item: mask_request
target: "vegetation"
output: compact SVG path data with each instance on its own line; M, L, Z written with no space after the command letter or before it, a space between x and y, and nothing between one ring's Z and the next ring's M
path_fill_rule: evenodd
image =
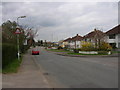
M101 42L99 49L99 50L110 51L112 50L112 48L109 44L105 42Z
M81 43L81 48L78 50L85 51L111 51L112 49L112 48L109 44L105 42L102 42L98 45L100 46L96 48L96 46L90 42L85 42L85 41Z
M17 47L15 45L11 44L6 44L4 43L2 47L2 67L3 69L9 64L14 61L17 57Z
M63 49L63 47L59 46L58 45L58 50Z
M2 26L2 66L3 72L12 72L12 71L14 72L18 69L16 69L20 64L21 62L17 60L17 35L15 34L16 28L18 25L15 21L12 22L8 20L8 21L3 23ZM27 26L28 29L24 28L26 27L20 26L19 25L20 29L21 34L19 34L19 44L20 56L23 52L24 53L28 50L31 45L34 45L34 39L33 39L35 36L37 32L37 31L34 32L31 28L30 30ZM25 42L26 39L28 43L27 44L29 45L24 45L23 43Z
M54 49L48 49L48 51L60 52L71 52L69 51L68 51L61 49L62 50Z
M94 51L95 49L94 45L90 42L87 42L83 41L82 43L81 41L81 46L80 50L83 51Z
M17 72L22 60L23 59L17 60L19 59L16 59L14 60L5 67L2 71L2 73L5 73L3 74L8 73L16 73Z

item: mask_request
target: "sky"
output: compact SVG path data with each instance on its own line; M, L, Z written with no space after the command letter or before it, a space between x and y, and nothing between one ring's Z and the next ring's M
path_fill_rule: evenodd
M0 17L2 17L2 22L0 22L0 24L8 20L15 21L16 21L17 17L26 15L26 18L20 18L19 20L19 24L21 25L25 25L29 27L33 27L36 31L37 28L38 32L38 36L34 38L37 40L39 40L56 41L62 40L67 38L75 36L77 34L83 36L92 31L96 28L105 32L118 25L118 2L2 2L2 4L0 4L0 7L2 7L2 16L0 13Z

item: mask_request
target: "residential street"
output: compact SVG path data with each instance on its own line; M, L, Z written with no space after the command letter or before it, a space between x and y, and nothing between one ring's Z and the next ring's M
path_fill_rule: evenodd
M33 58L36 62L39 67L42 71L42 72L47 79L49 83L52 87L56 87L60 88L64 87L71 88L117 88L118 86L118 58L116 57L80 57L73 57L63 56L57 55L53 53L45 51L43 48L39 48L41 52L40 55L34 55Z
M8 74L3 74L3 80L2 84L3 88L51 88L49 87L54 88L117 88L118 86L118 68L117 64L118 62L117 57L75 57L61 56L51 52L46 51L44 48L40 47L37 48L40 50L40 55L31 55L30 49L29 52L24 56L23 61L19 70L18 73Z

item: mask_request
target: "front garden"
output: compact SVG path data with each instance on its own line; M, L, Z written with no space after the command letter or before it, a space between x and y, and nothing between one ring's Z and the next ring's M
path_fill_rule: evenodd
M82 42L81 44L81 48L73 49L72 49L65 47L64 48L60 47L60 46L55 49L47 49L48 51L59 52L66 52L67 55L110 55L114 53L120 53L120 51L112 51L112 47L107 43L106 42L102 42L98 45L96 46L93 44L89 42Z

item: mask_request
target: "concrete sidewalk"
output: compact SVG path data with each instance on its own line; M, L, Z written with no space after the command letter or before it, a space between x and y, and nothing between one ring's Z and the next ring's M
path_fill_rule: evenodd
M50 88L50 86L47 81L43 75L40 71L40 70L36 65L33 59L32 60L32 56L28 54L25 54L23 58L23 60L18 72L19 73L7 74L3 74L2 77L2 88Z

